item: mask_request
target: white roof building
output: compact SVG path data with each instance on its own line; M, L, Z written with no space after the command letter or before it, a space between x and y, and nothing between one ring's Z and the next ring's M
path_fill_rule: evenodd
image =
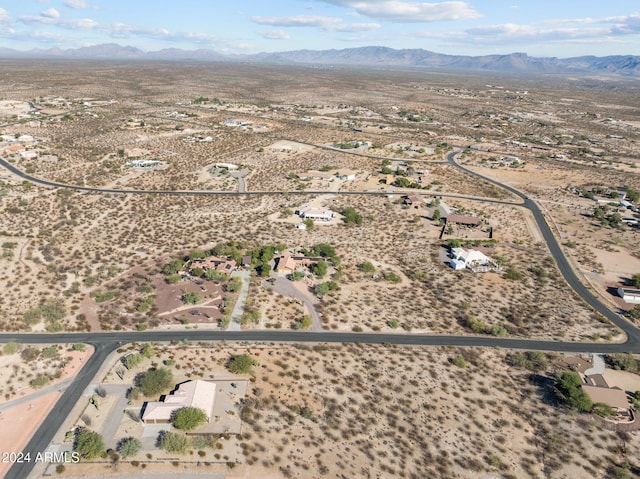
M622 297L625 302L631 304L640 304L640 289L618 288L617 292L621 298Z
M467 268L475 272L484 272L492 270L498 270L499 268L495 262L481 252L476 250L467 250L463 248L452 248L450 254L451 260L449 264L453 269L458 270Z
M199 380L192 380L178 385L177 389L171 394L165 396L164 401L148 402L145 405L142 421L148 424L163 423L167 423L171 422L172 414L177 410L186 407L193 407L202 409L205 413L209 422L211 420L215 397L216 384L210 382Z

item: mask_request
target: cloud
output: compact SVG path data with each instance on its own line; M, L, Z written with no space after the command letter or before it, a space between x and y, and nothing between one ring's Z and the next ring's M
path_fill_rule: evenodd
M325 27L325 26L342 22L340 18L333 17L306 15L296 15L298 16L276 17L269 17L257 16L251 17L251 20L259 24L275 26L292 27Z
M40 13L44 17L55 19L61 18L60 17L60 13L54 8L50 8Z
M27 25L34 24L42 24L53 25L61 28L74 30L77 29L95 29L99 27L99 23L89 18L77 19L67 19L61 18L59 12L52 8L40 13L42 14L39 16L23 16L18 18L20 22Z
M448 1L436 3L414 2L391 0L364 1L356 0L319 0L330 4L354 9L358 14L379 20L400 23L420 23L446 21L464 20L480 18L482 15L473 8L468 2L458 1Z
M419 37L441 40L449 44L478 45L495 45L499 46L521 44L540 44L557 42L586 43L601 42L605 41L611 42L616 30L605 26L599 27L572 27L550 28L548 26L515 24L497 24L471 28L458 32L420 32Z
M5 9L1 8L0 9L0 22L8 22L10 19L10 17L8 13Z
M279 30L274 30L258 31L257 33L264 38L270 40L286 40L290 39L290 35L280 28Z
M64 0L63 4L68 7L74 9L80 9L97 8L87 3L86 0Z
M355 23L351 24L340 24L329 26L325 29L329 31L344 32L352 32L350 33L376 30L382 27L380 24L374 23Z
M285 27L315 27L330 32L359 32L379 29L381 25L374 23L354 23L350 24L344 23L342 19L335 17L304 15L298 16L276 17L265 17L257 16L250 18L256 23L265 25Z

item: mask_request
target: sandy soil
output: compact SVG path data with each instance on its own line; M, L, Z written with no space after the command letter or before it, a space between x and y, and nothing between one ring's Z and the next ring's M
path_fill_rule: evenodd
M0 413L0 427L4 433L0 435L0 452L19 452L27 443L62 394L58 390L45 395L15 406ZM53 385L68 378L75 376L92 353L92 347L87 347L86 351L67 351L66 356L72 358L62 370L61 376L49 384ZM17 397L26 397L37 390L30 387L25 387L17 391ZM10 463L0 462L0 474L4 474L10 467ZM7 371L5 366L0 371ZM0 404L7 401L0 400Z
M156 361L173 358L177 363L169 367L178 381L193 372L204 379L224 374L223 365L231 354L247 353L258 361L242 413L244 424L241 437L224 439L222 449L205 450L199 461L190 454L169 456L155 449L147 449L134 458L141 462L136 468L126 461L118 463L118 473L181 471L221 474L225 479L263 477L278 479L331 476L387 478L391 476L474 479L480 477L522 478L531 477L566 478L601 477L609 467L634 458L619 450L620 437L601 428L586 415L578 415L559 405L553 393L551 371L563 368L564 356L545 356L541 370L535 374L509 366L508 353L492 350L444 348L429 349L356 345L252 346L227 345L226 349L203 345L156 346ZM64 474L72 477L109 472L111 465L87 463L69 466ZM147 362L121 380L111 372L105 382L127 385L138 371L149 367ZM216 451L237 463L233 471L210 456ZM625 437L628 452L639 446L637 435ZM626 386L638 385L639 376L626 373Z

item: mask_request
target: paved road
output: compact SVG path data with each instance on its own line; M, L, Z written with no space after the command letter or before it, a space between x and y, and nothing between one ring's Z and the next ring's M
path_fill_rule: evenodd
M627 335L627 340L626 344L629 350L637 351L640 347L640 330L631 323L621 316L615 313L597 299L591 292L579 279L571 267L558 242L553 234L540 209L534 200L513 187L506 185L484 176L461 165L455 161L455 156L460 152L455 150L446 155L450 164L473 176L480 178L508 191L524 200L524 207L531 211L536 221L546 243L562 275L571 288L587 303L595 310L611 321Z
M389 344L424 346L486 347L566 352L615 353L633 352L640 353L640 331L622 317L611 311L594 297L574 273L536 203L518 190L495 181L467 169L455 162L456 151L447 156L449 163L474 176L506 189L524 200L524 206L532 212L565 280L587 303L614 323L626 333L628 340L623 344L577 343L468 336L437 336L393 334L338 333L324 332L310 333L290 331L203 331L199 330L175 331L40 334L22 334L10 333L0 334L0 342L36 343L43 344L84 342L95 346L95 353L88 361L25 448L33 456L40 451L45 451L50 442L90 383L109 354L123 343L178 340L199 341L280 342L311 342ZM42 185L94 192L107 193L195 195L200 194L234 194L226 192L190 192L118 190L71 186L34 178L22 172L0 158L0 164L22 178ZM21 479L28 476L35 464L31 463L13 465L6 477ZM342 192L340 194L387 194L383 193ZM294 192L301 194L327 194L330 192ZM491 202L513 204L505 201L483 199ZM268 192L252 192L247 194L265 194ZM439 196L465 196L443 194ZM279 194L274 191L267 194Z
M376 196L399 195L407 195L417 190L403 190L391 192L387 191L334 191L322 190L318 191L306 190L282 191L246 191L244 181L237 191L186 190L144 190L101 188L65 184L34 177L22 171L4 159L0 157L0 165L21 178L35 184L48 187L60 188L83 192L107 194L161 195L166 196L234 196L295 195L301 196L306 195ZM505 200L471 196L462 194L433 192L429 192L425 195L445 197L463 198L491 203L522 206L521 203Z

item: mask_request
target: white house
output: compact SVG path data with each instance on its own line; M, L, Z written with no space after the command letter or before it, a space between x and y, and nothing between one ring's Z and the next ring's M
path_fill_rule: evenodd
M306 209L297 210L295 213L299 216L304 219L310 219L315 222L331 222L335 215L334 211L328 210L323 210L316 208L304 208Z
M635 304L640 304L640 289L618 288L617 291L619 296L623 298L626 303Z
M450 254L451 260L449 264L454 270L469 269L475 272L484 272L499 269L496 263L490 258L485 255L481 252L476 250L466 250L463 248L452 248Z
M172 415L175 411L184 407L193 407L201 409L205 412L208 421L211 421L216 391L216 384L214 383L201 380L192 380L179 385L173 393L165 396L163 401L157 401L145 403L142 421L146 424L167 423L171 422Z
M20 151L19 153L21 158L29 160L38 158L38 153L34 151Z

